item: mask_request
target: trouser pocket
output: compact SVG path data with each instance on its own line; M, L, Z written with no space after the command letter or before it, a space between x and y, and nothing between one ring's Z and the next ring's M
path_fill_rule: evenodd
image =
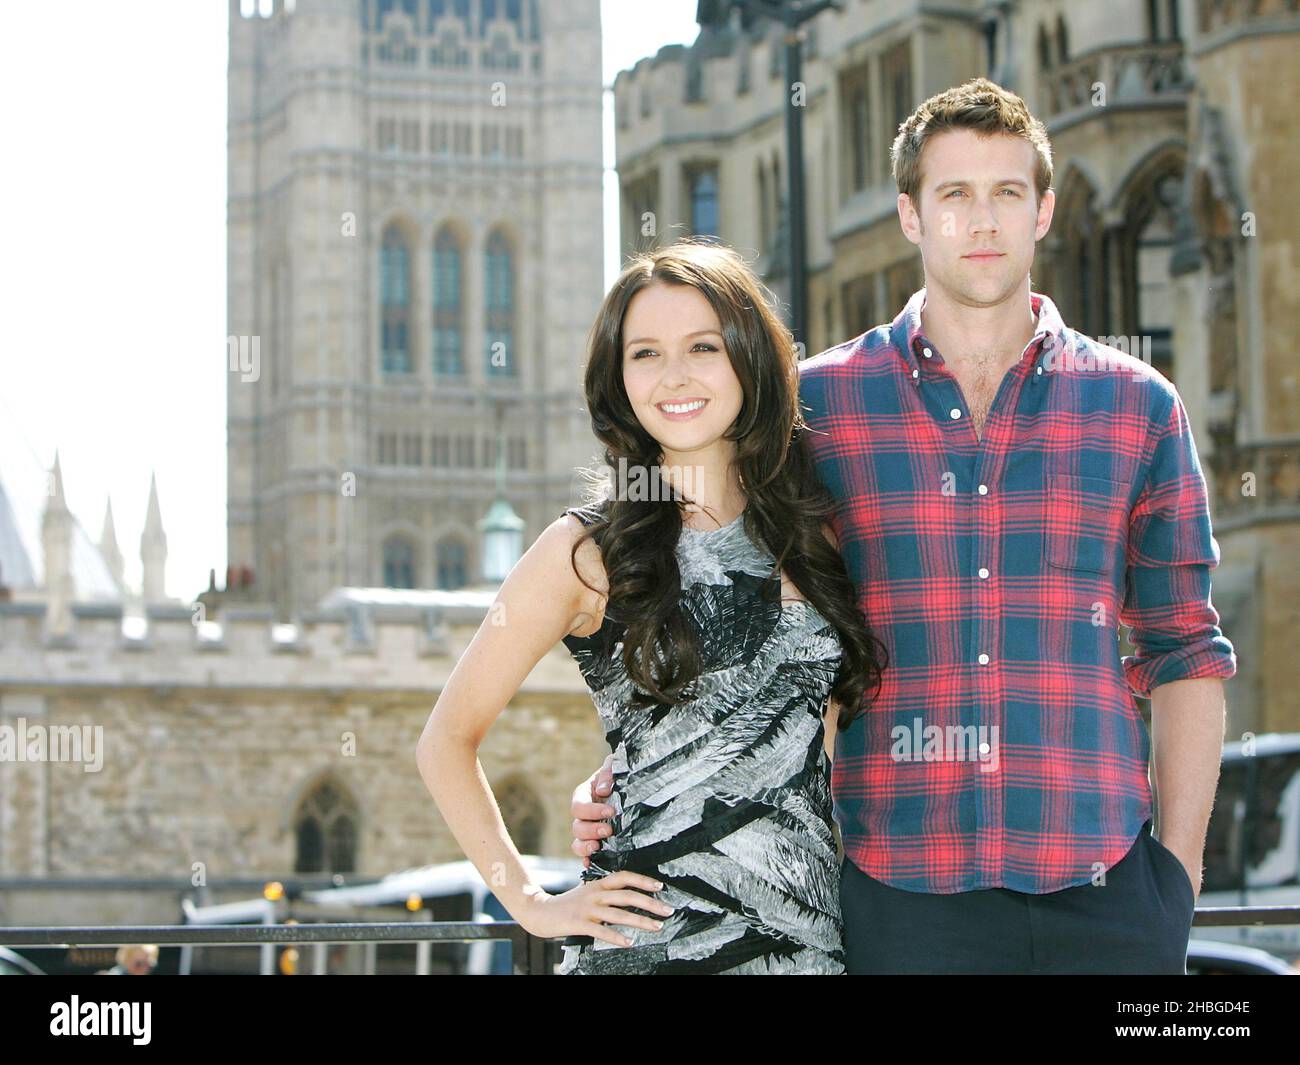
M1165 882L1174 881L1176 890L1184 900L1189 916L1194 912L1195 902L1195 890L1185 867L1181 860L1163 843L1150 833L1148 821L1143 832L1151 849L1157 856L1157 864L1163 863Z

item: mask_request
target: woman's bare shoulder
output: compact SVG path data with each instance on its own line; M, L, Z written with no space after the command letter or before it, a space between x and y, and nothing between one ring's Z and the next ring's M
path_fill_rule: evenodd
M583 538L584 523L572 513L564 513L542 534L552 540L550 550L554 552L556 567L562 569L566 586L583 617L573 631L575 635L586 635L599 628L602 622L609 586L599 545L590 537ZM578 544L576 554L572 549Z

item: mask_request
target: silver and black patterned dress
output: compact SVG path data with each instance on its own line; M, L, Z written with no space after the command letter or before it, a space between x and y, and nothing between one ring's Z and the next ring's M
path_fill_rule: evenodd
M627 948L590 937L565 938L560 974L840 974L845 972L829 760L824 749L823 711L841 659L839 635L809 602L780 602L773 590L772 555L747 535L743 516L712 532L683 528L676 551L685 611L698 636L702 669L686 703L675 708L646 700L640 707L621 661L623 625L606 616L601 628L589 636L563 639L588 683L613 754L612 830L581 875L586 882L625 868L649 875L666 885L656 896L676 909L669 917L633 909L665 922L661 931L610 925L633 943Z

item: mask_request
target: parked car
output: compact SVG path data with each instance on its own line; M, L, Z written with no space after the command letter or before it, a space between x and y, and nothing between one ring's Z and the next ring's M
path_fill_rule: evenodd
M42 970L28 959L6 947L0 947L0 975L46 975Z
M1208 829L1204 862L1204 879L1197 908L1279 905L1300 906L1300 733L1259 735L1251 740L1225 744L1216 799ZM1229 943L1258 948L1288 960L1300 958L1300 924L1247 927L1193 927L1196 940Z
M1187 962L1188 975L1300 975L1296 970L1283 959L1256 948L1214 941L1194 939L1189 942Z

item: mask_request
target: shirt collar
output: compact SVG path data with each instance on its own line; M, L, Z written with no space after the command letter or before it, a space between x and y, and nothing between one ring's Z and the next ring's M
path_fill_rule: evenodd
M919 385L919 378L931 364L943 364L943 357L924 335L921 328L921 314L926 298L926 288L922 288L913 294L891 325L891 339L894 350L899 353L914 384ZM1024 359L1032 370L1040 352L1055 347L1062 356L1071 343L1068 331L1055 304L1045 294L1030 292L1031 308L1037 316L1036 331L1025 352ZM1035 380L1037 375L1031 374L1031 380Z

